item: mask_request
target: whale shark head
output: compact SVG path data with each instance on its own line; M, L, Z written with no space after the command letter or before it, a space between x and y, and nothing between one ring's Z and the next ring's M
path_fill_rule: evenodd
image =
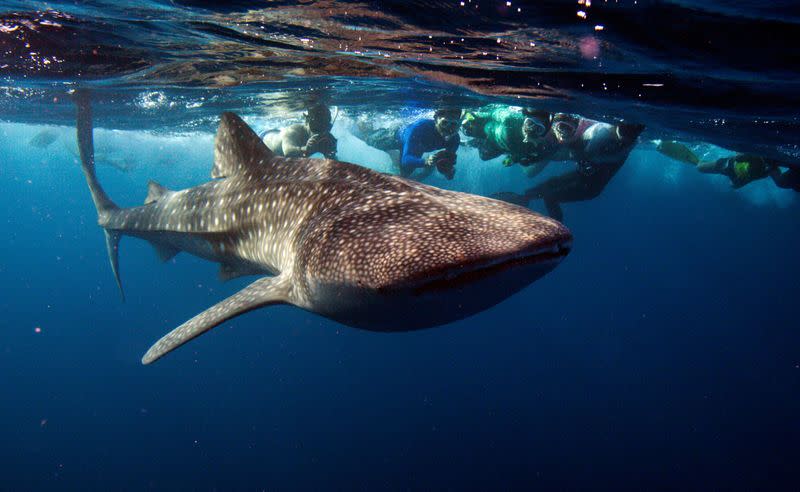
M385 176L387 184L362 195L351 195L341 212L332 211L311 223L299 252L297 268L304 276L314 302L313 310L353 326L386 331L418 329L455 321L490 307L523 288L553 269L570 252L572 237L570 231L559 222L518 206L479 196L443 190L400 178Z

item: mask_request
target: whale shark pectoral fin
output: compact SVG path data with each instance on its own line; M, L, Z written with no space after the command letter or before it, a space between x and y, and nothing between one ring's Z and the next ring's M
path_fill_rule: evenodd
M173 330L163 337L150 348L142 358L142 363L146 365L151 363L173 350L227 320L247 312L267 305L287 302L289 289L289 283L284 276L261 278L228 298L197 315Z

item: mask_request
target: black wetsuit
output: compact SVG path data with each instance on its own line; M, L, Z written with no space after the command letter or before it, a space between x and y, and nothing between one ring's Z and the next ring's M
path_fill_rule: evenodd
M722 158L717 160L717 167L723 175L729 178L734 189L740 188L754 181L765 178L769 175L774 166L774 162L757 155L751 154L738 154L734 156Z
M777 174L773 175L773 180L776 185L777 186L784 189L791 189L797 192L800 192L800 169L792 167L782 172L778 171Z
M578 169L560 176L553 177L527 190L523 197L525 203L537 199L543 199L549 215L559 221L563 221L563 213L560 204L564 202L573 202L591 200L599 195L624 164L639 135L644 130L642 125L618 124L619 130L614 131L608 124L598 128L605 133L595 133L596 136L585 142L577 143L572 152L578 163Z
M563 221L563 213L560 204L564 202L574 202L594 199L602 192L609 182L621 168L625 160L614 164L592 165L588 163L579 163L577 170L558 176L550 178L538 185L526 191L524 196L527 202L537 199L543 199L549 216L559 221Z

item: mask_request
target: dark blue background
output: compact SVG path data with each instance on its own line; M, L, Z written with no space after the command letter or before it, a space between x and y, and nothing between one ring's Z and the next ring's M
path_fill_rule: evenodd
M666 489L797 488L800 459L800 335L797 322L798 206L755 205L740 194L709 185L709 177L692 173L677 186L661 186L640 169L664 162L629 163L601 197L590 203L565 205L566 221L575 235L574 251L560 267L522 293L478 316L443 328L405 334L378 334L352 330L291 307L274 307L245 315L216 329L154 365L140 366L140 355L163 333L247 283L248 279L220 284L214 265L183 255L162 266L144 242L128 238L121 245L121 270L129 301L120 303L89 196L78 167L70 160L37 155L6 133L3 143L0 255L0 312L0 490L82 489L87 490L461 489L554 488ZM150 174L173 186L202 182L210 166L210 157L190 170L145 168L126 175L101 167L99 176L113 198L127 205L141 202Z

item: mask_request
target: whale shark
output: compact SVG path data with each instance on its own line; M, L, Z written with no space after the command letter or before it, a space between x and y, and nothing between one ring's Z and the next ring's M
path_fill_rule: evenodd
M220 276L223 280L248 275L259 276L253 283L168 332L145 353L141 363L148 364L216 326L251 310L277 304L290 304L351 327L375 331L408 331L438 326L460 320L497 304L552 270L570 252L572 235L563 224L519 206L476 195L444 190L392 175L379 173L358 165L326 159L276 157L240 117L230 112L222 113L214 145L214 158L210 181L188 189L173 191L151 181L143 205L122 209L109 198L98 181L94 167L92 109L87 92L77 92L75 97L78 107L77 132L81 164L105 238L113 274L122 293L117 253L121 237L129 236L149 241L163 261L183 251L220 264Z

